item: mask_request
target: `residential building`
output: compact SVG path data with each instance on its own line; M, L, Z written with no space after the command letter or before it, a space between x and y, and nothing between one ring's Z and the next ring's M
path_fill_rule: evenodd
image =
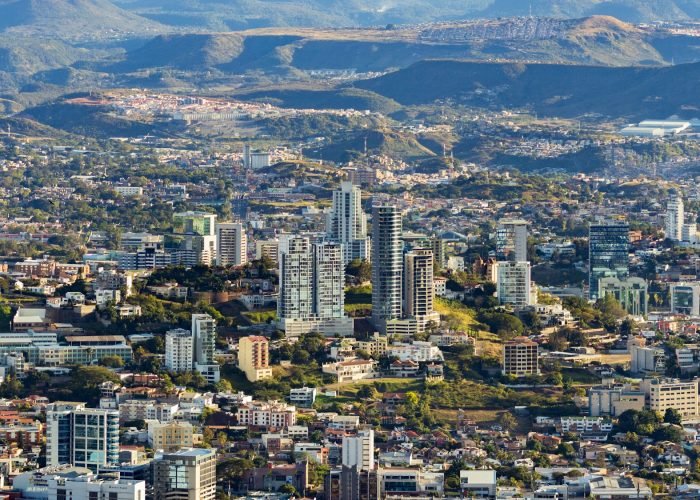
M683 240L684 211L684 204L682 199L680 196L676 196L668 201L666 214L665 235L667 239L678 242Z
M46 464L51 466L69 463L79 467L85 467L95 471L101 466L119 463L119 411L87 408L84 403L60 402L48 405L46 413Z
M177 213L173 215L173 231L179 237L174 239L179 242L177 250L179 254L178 258L183 265L194 265L198 264L211 265L216 261L216 215L204 212L190 211L189 212Z
M218 266L241 266L247 264L247 236L243 224L239 223L216 223L216 240L217 244L216 257L216 262Z
M607 295L612 295L631 316L646 316L647 312L648 294L648 288L647 283L644 279L636 277L629 277L623 280L615 277L604 277L599 279L599 298L603 298Z
M276 401L266 402L255 402L241 405L238 407L236 415L238 424L269 429L283 429L296 424L296 407L285 403Z
M523 261L518 262L512 261L506 262L498 262L496 265L496 276L497 296L500 304L506 305L511 305L515 307L524 307L532 304L531 275L531 267L529 262Z
M340 186L340 190L334 191L331 210L328 214L326 224L326 230L329 240L342 244L343 250L343 268L354 259L370 260L370 241L367 235L367 224L366 215L362 209L361 190L350 181L343 181Z
M216 451L209 449L194 449L190 448L160 455L156 455L153 465L153 500L214 500L216 496Z
M322 372L336 375L338 383L354 381L375 378L379 375L376 369L378 364L375 360L369 360L354 359L335 363L327 363L322 366Z
M401 238L402 230L402 220L401 213L396 205L374 204L372 214L372 283L373 287L372 300L372 322L381 333L386 333L386 325L388 321L401 319L402 315L403 247Z
M160 450L166 452L174 452L184 448L191 448L194 446L193 427L191 423L178 421L166 422L162 423L157 420L147 420L148 436L148 442L150 447L155 450Z
M434 264L432 249L415 249L405 254L405 266L404 270L405 276L404 295L405 305L404 312L407 317L414 318L418 322L421 333L430 324L438 326L440 322L440 315L434 309L434 299L435 293L433 280Z
M529 260L527 253L528 222L523 220L506 219L499 221L496 236L496 257L497 261L524 262Z
M342 446L342 465L346 467L356 467L360 470L373 470L375 467L374 430L370 429L363 429L358 431L356 435L343 437Z
M600 278L613 277L624 281L629 275L629 224L615 221L591 224L589 228L589 298L593 300L600 298L599 285Z
M289 402L297 406L309 408L313 405L316 399L317 389L313 387L304 387L300 388L294 388L290 389Z
M192 314L192 336L194 340L194 367L209 383L217 383L220 379L220 368L215 359L216 333L216 322L209 314Z
M503 360L502 371L503 375L519 377L535 375L539 375L538 356L538 344L525 337L518 337L503 344Z
M280 286L278 305L278 324L288 337L297 337L305 333L316 332L331 336L352 336L354 324L352 318L347 317L344 310L344 268L342 258L342 245L334 243L312 243L308 237L290 236L280 242L279 266Z
M192 371L194 359L194 340L192 332L187 330L178 328L166 332L165 339L165 366L167 370L178 373L183 372Z
M443 361L443 354L440 348L427 341L415 341L411 343L395 343L388 346L387 353L388 357L395 357L402 361L410 360L419 363L438 361Z
M698 380L682 381L675 379L653 378L643 380L641 386L646 396L647 409L663 414L667 409L671 408L677 410L684 417L694 417L698 415Z
M238 363L239 369L245 373L248 380L254 382L272 377L272 370L269 366L269 344L267 338L260 336L251 336L241 338L239 342L238 355Z

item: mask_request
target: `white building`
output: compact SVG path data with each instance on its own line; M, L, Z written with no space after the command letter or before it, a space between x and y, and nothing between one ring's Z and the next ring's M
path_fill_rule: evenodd
M667 239L675 241L683 241L684 209L684 205L682 197L678 196L668 201L666 215L665 234Z
M184 329L174 329L166 332L165 339L165 367L170 371L179 373L193 370L194 356L194 341L192 332Z
M280 288L278 304L278 324L288 337L296 337L309 332L319 332L325 335L340 336L352 336L354 325L352 318L347 317L344 310L344 270L342 252L342 245L333 243L312 244L307 237L290 236L280 241L279 262Z
M530 263L525 261L518 262L497 262L496 266L497 286L497 296L500 304L509 305L516 307L528 306L532 304L531 275L531 270Z
M239 223L216 223L216 239L217 243L216 262L218 266L241 266L247 264L247 236L243 224Z
M375 460L374 451L374 430L370 429L364 429L359 431L355 436L347 437L343 437L342 444L342 465L348 467L356 466L358 470L367 471L374 470Z
M405 343L397 343L389 345L387 352L388 357L395 357L402 361L413 361L419 363L424 362L443 361L443 354L441 350L430 342L422 341L415 341L411 344Z
M496 470L460 470L460 488L464 497L475 498L495 498L497 485Z
M326 225L326 231L330 240L343 244L343 262L344 266L355 259L370 260L370 241L367 235L367 226L366 215L362 209L361 197L362 193L359 187L348 181L342 181L340 190L334 191L332 208L327 216Z
M74 477L66 477L56 476L48 479L48 500L61 500L65 499L76 500L94 500L98 499L119 500L145 500L146 489L145 481L140 481L124 479L110 479L98 478L93 475L83 475Z
M114 188L115 192L121 196L130 197L137 197L142 196L144 191L142 187L134 186L115 186Z

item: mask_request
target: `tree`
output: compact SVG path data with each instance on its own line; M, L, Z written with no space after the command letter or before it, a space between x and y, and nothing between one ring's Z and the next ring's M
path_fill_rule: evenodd
M12 313L12 309L9 305L4 303L0 303L0 328L3 331L10 331L11 321L13 316Z
M224 449L228 441L228 436L223 432L219 432L216 437L218 446L220 449Z
M122 357L118 355L110 355L103 357L100 361L100 365L110 368L119 368L124 367L125 363Z
M216 388L219 393L232 393L233 391L233 387L230 381L226 379L222 379L216 384Z
M503 428L504 431L510 431L517 426L517 421L513 415L509 412L504 412L499 415L498 420L499 425Z
M298 496L298 493L296 489L293 485L289 484L285 484L281 486L280 486L278 490L278 492L286 494L292 496Z
M672 408L668 408L665 412L664 417L664 423L676 425L682 425L682 416L680 412L676 409Z

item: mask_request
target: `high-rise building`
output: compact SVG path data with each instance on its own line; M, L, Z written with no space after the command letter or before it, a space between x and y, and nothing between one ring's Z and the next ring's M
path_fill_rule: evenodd
M349 181L342 181L339 191L334 191L332 208L327 217L326 226L326 231L330 240L341 243L343 247L343 265L345 266L354 259L370 259L370 244L367 235L367 228L366 215L362 209L360 188Z
M154 500L214 500L216 496L216 451L209 449L190 449L181 449L176 452L157 455L153 463L153 488Z
M189 211L187 212L177 213L173 215L173 220L174 232L178 234L196 234L202 236L215 236L216 214L197 211Z
M312 290L313 282L313 266L310 240L305 237L287 237L280 242L279 253L279 276L280 280L278 306L278 317L280 321L291 320L301 320L311 318L313 309L313 294Z
M496 247L496 257L498 261L506 261L521 262L528 261L527 252L527 228L528 222L523 220L504 219L499 222L497 230Z
M526 337L517 337L503 344L503 358L502 371L503 375L508 375L518 377L537 375L539 374L538 361L538 344Z
M436 236L430 239L431 247L433 252L434 262L438 269L441 269L445 267L447 262L446 249L446 241L441 238Z
M86 408L85 403L69 402L59 402L48 405L46 415L46 462L48 466L52 466L70 463L77 467L84 467L96 471L99 467L119 463L119 411L113 410Z
M198 264L213 265L216 260L216 215L205 212L191 211L173 214L173 228L176 236L172 236L175 247L174 258L177 263L187 266L192 266Z
M312 243L308 237L290 236L281 240L279 257L280 293L278 301L278 320L280 327L288 336L296 337L304 333L315 331L328 335L350 336L353 332L353 320L345 315L344 306L344 271L342 245L337 243Z
M220 223L216 225L216 240L217 244L216 257L216 263L220 266L241 266L247 264L247 236L243 224L239 223Z
M194 368L203 375L206 380L211 383L217 383L220 379L220 369L218 364L215 359L216 333L216 322L209 314L192 314L192 336L194 340Z
M599 284L600 279L604 277L613 277L624 281L629 275L629 224L620 222L591 223L589 230L589 299L596 300L600 297Z
M396 206L383 204L374 204L372 215L372 314L372 322L380 332L385 333L387 321L401 319L402 313L403 251L401 238L402 232L402 214Z
M434 309L434 285L433 281L434 267L432 250L426 249L415 249L405 254L405 285L404 289L405 307L404 312L407 317L416 319L419 324L419 330L423 330L430 321L438 325L440 321L440 316Z
M192 331L178 328L166 332L165 339L165 367L170 371L178 373L190 371L193 369L194 361L194 340Z
M530 262L503 261L496 264L496 279L497 297L500 304L507 304L516 307L521 307L532 305L533 301L532 294L531 271Z
M370 429L362 429L354 436L343 437L342 446L342 465L348 467L356 466L358 470L373 470L375 465L374 450L374 430Z
M684 212L684 205L682 197L678 196L669 200L667 205L665 231L666 238L675 241L679 241L683 240Z
M239 369L245 373L248 380L254 382L272 377L272 371L269 366L269 344L267 338L260 336L250 336L241 338L239 342L238 359L238 363Z
M345 316L344 299L345 268L343 262L342 244L331 243L313 244L314 262L313 277L313 294L314 312L321 319L328 319L341 318Z

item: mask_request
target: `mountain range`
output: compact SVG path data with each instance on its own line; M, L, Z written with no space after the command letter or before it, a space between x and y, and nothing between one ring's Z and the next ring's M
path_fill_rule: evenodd
M700 17L700 2L696 0L299 0L292 2L284 0L113 0L119 6L164 24L179 26L197 26L212 29L240 29L270 26L373 26L391 23L420 23L467 18L487 18L534 15L572 18L596 15L610 15L629 22L647 22L659 20L685 20Z

